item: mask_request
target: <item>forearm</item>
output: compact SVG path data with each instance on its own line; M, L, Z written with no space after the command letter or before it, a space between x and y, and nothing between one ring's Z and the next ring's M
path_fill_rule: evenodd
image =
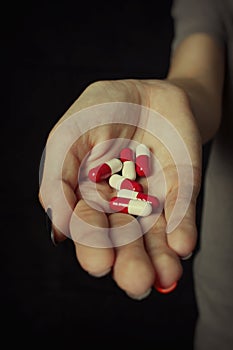
M167 80L173 84L183 89L189 98L191 108L195 118L202 138L202 142L205 143L213 138L218 129L221 122L222 96L224 73L224 53L222 48L211 38L206 35L197 34L192 36L184 41L176 51L172 58L170 68L168 73Z
M213 96L207 88L199 83L197 80L189 78L169 78L168 76L168 81L173 84L183 89L187 95L189 99L190 103L190 107L196 120L199 131L202 139L202 143L204 144L213 138L217 131L221 122L221 102L216 100L218 100L220 96Z

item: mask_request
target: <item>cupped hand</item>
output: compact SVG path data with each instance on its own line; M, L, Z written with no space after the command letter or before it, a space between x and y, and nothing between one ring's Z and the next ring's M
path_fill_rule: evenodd
M77 258L84 270L95 276L102 276L110 271L115 281L128 295L139 299L147 295L154 284L166 290L181 278L182 270L180 259L187 256L194 250L197 238L196 219L196 201L200 190L201 174L201 140L187 95L180 89L165 80L130 80L103 81L92 84L85 90L50 132L45 149L46 153L43 172L40 185L39 196L40 201L45 210L52 208L53 233L57 242L62 241L68 237L74 241ZM125 147L133 147L139 143L145 144L150 150L156 167L152 172L152 182L143 177L137 181L142 183L144 191L156 196L160 199L161 205L153 220L147 224L147 218L136 218L132 215L108 211L109 200L116 194L107 181L92 184L87 175L91 167L118 156L121 149ZM117 114L121 116L118 121ZM180 145L185 145L182 150Z

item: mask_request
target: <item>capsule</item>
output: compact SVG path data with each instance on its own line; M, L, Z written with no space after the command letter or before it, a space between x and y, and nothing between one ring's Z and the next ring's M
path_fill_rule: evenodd
M133 150L129 148L124 148L120 153L120 159L122 162L123 163L122 168L122 176L131 180L135 180L136 178L135 159L135 155Z
M136 199L140 200L145 201L151 204L153 209L155 209L159 207L159 201L157 197L140 192L133 191L125 189L122 189L117 192L117 197L132 199Z
M90 169L90 170L88 174L89 179L94 182L99 182L110 177L111 175L116 173L120 171L122 168L122 164L121 160L117 158L114 158L110 160L102 164L101 164L94 168Z
M150 203L148 202L137 200L127 198L123 198L115 196L110 201L110 208L114 211L129 214L136 216L146 216L150 215L152 211L152 207Z
M109 184L111 187L117 189L115 190L127 189L132 191L143 192L143 188L141 184L137 182L126 178L118 174L113 174L109 179Z
M150 152L147 146L143 144L139 144L136 148L136 172L140 177L145 176L149 176L150 174Z
M131 161L126 161L123 163L122 172L122 176L123 176L128 179L133 180L137 179L136 178L136 174L135 163Z
M134 155L134 151L130 148L125 148L123 149L122 149L120 153L120 157L119 157L122 163L124 163L126 161L134 161L135 156Z

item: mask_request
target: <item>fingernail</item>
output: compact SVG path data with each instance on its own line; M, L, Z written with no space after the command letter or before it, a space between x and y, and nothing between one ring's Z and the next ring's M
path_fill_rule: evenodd
M99 278L97 277L102 277L108 274L111 270L111 268L108 268L108 269L101 271L103 272L97 273L92 273L88 272L91 276L95 277Z
M46 212L46 227L47 231L50 236L52 242L55 247L56 245L57 247L58 243L56 240L53 229L52 228L52 209L50 208L48 208Z
M163 294L166 294L172 292L177 286L177 282L174 282L170 287L166 288L161 287L158 283L157 281L154 285L155 289L159 292Z
M192 252L186 256L182 257L181 256L181 260L188 260L193 254L193 252Z
M52 242L54 246L57 246L58 244L58 242L55 237L53 229L51 227L51 231L50 236Z
M146 292L140 295L136 295L131 293L126 292L127 295L131 298L135 300L142 300L148 297L150 294L152 290L152 288L149 288Z

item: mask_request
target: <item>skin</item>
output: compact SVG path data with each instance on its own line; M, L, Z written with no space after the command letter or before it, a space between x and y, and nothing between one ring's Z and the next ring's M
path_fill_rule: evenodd
M166 235L166 226L177 197L177 189L178 185L175 164L163 145L158 140L133 126L120 125L116 128L111 126L101 126L94 131L88 132L70 150L65 159L62 176L63 186L66 197L74 213L84 220L91 218L96 227L118 227L125 223L129 222L134 218L130 215L118 213L107 215L88 206L82 198L76 185L76 176L80 163L89 150L106 139L119 137L131 139L146 144L158 158L162 166L168 186L164 208L163 212L156 224L144 235L131 243L115 248L93 248L74 242L77 259L84 270L91 274L98 276L110 270L113 277L119 287L132 297L139 298L143 295L156 283L163 288L168 288L182 277L182 267L179 259L186 256L194 250L197 241L196 216L196 201L199 193L201 181L201 156L202 145L214 136L221 122L221 100L224 72L224 51L214 38L204 34L196 34L190 36L179 45L172 56L170 67L167 78L163 80L145 80L131 79L108 81L99 81L88 86L58 122L51 131L48 140L52 137L55 130L65 119L84 108L100 103L117 101L136 103L158 111L177 129L187 146L192 162L194 177L194 188L191 202L185 216L177 228L170 234ZM112 197L112 191L107 184L98 184L97 188L107 200ZM56 166L52 166L49 162L45 162L46 173L53 181L57 180ZM57 241L62 241L67 238L53 225L54 235ZM41 204L45 207L42 198L44 181L42 181L39 196ZM69 225L70 217L64 215L62 219L65 224ZM53 154L48 155L50 159L56 158L56 150Z

